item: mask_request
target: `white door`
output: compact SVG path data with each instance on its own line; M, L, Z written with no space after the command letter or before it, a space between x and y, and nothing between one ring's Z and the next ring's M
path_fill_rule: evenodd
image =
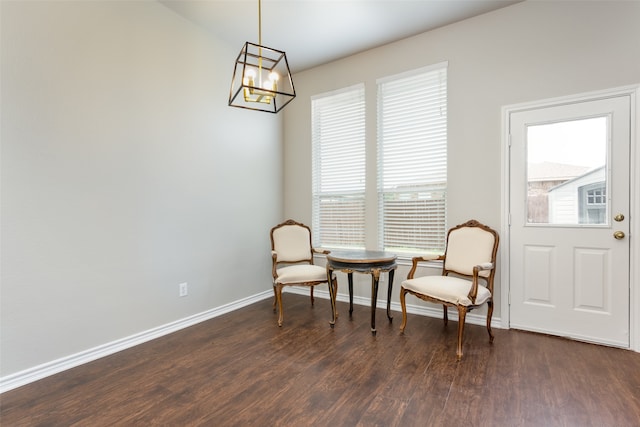
M510 182L509 191L510 227L510 327L622 347L629 347L629 324L630 246L629 242L630 190L630 97L626 95L511 112L509 116L510 148Z

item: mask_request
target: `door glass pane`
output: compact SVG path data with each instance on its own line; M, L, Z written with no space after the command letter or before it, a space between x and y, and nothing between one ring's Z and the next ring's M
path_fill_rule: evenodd
M527 224L582 225L602 225L608 223L607 195L608 191L606 167L607 157L607 148L608 116L537 125L527 126Z

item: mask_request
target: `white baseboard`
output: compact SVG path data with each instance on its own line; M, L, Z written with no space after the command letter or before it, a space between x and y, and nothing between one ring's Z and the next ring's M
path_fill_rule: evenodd
M65 357L46 363L0 378L0 394L38 380L78 366L132 347L177 331L241 308L273 296L273 291L269 288L267 291L197 314L136 334Z
M0 394L58 373L155 339L219 316L273 296L273 291L270 289L258 294L200 313L136 334L49 362L0 378ZM438 307L429 307L407 304L407 312L424 316L442 318L442 309ZM486 317L470 313L466 319L469 324L485 325ZM309 295L309 288L301 287L287 287L286 292L305 295ZM354 296L354 304L370 306L370 298ZM329 300L329 292L316 289L313 296ZM501 328L501 319L493 317L492 322L492 327ZM337 301L348 302L348 294L338 294ZM392 302L391 309L395 311L401 311L400 303ZM451 312L449 318L454 321L458 320L457 312ZM377 307L386 307L386 300L378 300Z
M406 303L407 313L420 315L428 317L442 318L443 314L442 307L434 305L430 307L415 305ZM481 315L473 313L468 313L466 317L466 323L483 326L486 326L486 315ZM309 295L309 287L286 287L287 291L292 293L304 295ZM353 300L354 304L368 306L372 305L370 298L354 296ZM316 288L314 291L314 297L329 299L329 292ZM493 316L491 323L491 328L502 329L501 318ZM458 321L458 312L450 309L448 318L453 321ZM338 294L336 300L343 302L349 302L348 294ZM400 303L392 301L390 306L392 311L401 311ZM378 299L376 306L379 308L386 308L386 299Z

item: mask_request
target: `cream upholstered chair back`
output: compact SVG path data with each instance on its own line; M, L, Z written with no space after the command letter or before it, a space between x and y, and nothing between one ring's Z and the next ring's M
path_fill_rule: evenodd
M277 254L277 262L284 262L293 263L303 261L307 261L312 262L313 258L312 256L311 233L309 228L303 224L293 223L280 226L272 231L272 248Z
M479 226L461 226L463 227L451 229L448 234L444 269L453 272L469 276L473 275L473 270L474 266L495 262L496 235L491 231ZM482 270L478 274L483 277L488 277L492 270Z

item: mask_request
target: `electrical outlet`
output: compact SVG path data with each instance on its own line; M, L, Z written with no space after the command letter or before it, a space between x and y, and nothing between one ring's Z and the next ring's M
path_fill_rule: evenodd
M188 283L186 282L179 284L179 295L180 297L184 297L188 295Z

